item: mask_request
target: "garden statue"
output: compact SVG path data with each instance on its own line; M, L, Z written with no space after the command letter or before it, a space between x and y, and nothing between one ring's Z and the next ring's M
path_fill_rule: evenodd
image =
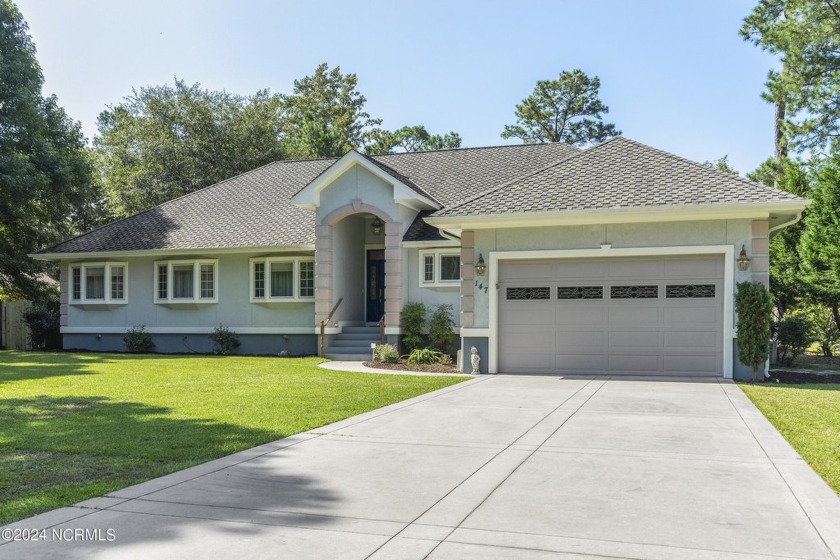
M472 368L471 374L476 375L480 373L480 357L477 348L473 346L471 349L471 355L470 360Z

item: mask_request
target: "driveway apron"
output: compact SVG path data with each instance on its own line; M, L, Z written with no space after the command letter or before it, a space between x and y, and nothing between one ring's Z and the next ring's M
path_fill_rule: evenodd
M0 541L0 558L117 558L320 558L341 559L502 558L506 559L593 558L786 558L835 559L840 557L840 499L802 460L732 382L698 378L624 378L495 375L481 377L431 393L32 518L3 529L43 530L36 541Z

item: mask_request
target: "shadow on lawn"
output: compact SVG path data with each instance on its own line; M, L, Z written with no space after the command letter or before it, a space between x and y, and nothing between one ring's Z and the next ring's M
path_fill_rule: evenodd
M10 508L0 518L0 525L49 509L70 504L284 437L276 432L242 427L208 420L171 417L169 408L133 402L113 402L104 397L72 397L54 398L41 397L0 400L0 476L0 502ZM252 483L245 485L239 492L249 491L264 508L271 510L320 508L339 499L335 492L322 486L315 477L272 469L259 474ZM200 523L200 521L167 519L160 527L172 532L181 523ZM218 485L197 497L212 502L224 488ZM130 539L126 534L119 542L125 545Z
M41 379L61 376L80 375L92 375L98 373L87 367L93 364L109 363L111 356L106 357L86 354L74 354L34 352L2 351L0 355L0 384L26 380Z

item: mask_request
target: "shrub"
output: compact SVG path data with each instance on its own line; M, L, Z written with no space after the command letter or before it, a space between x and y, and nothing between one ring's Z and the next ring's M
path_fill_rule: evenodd
M840 329L835 323L834 317L831 309L822 305L816 304L811 304L804 308L801 312L803 316L807 318L810 324L811 328L810 334L813 340L819 344L823 356L832 357L840 339Z
M408 356L406 361L410 364L431 364L438 363L442 354L441 352L430 348L425 348L421 349L414 349Z
M397 348L389 344L380 344L375 346L373 352L373 360L377 362L388 363L397 363L400 357Z
M34 303L23 311L22 316L23 320L29 328L29 340L33 349L39 350L58 346L53 342L58 338L60 331L60 313L58 307L54 304L46 303Z
M792 365L796 358L802 354L808 347L812 341L809 334L812 328L810 322L805 318L801 316L788 316L776 323L777 359L778 363L784 366L788 366Z
M451 355L449 354L442 354L439 359L439 364L450 366L448 365L453 365L454 361Z
M127 329L123 337L123 341L128 351L134 353L143 353L152 351L155 345L151 335L145 331L145 325L141 324Z
M402 342L406 349L409 353L422 347L424 340L424 333L427 309L423 303L407 303L403 309L401 316L401 326L403 334Z
M752 379L754 383L757 379L758 372L769 356L769 342L771 337L772 309L773 305L769 292L763 284L756 282L742 282L737 285L738 290L735 296L735 307L738 318L737 331L738 357L741 363L752 368L753 374Z
M455 325L453 317L453 306L450 304L441 304L435 309L430 318L429 325L429 334L430 346L446 354L450 353L452 346L452 336Z
M238 335L234 332L230 330L224 325L220 324L213 331L209 336L210 340L214 343L214 354L221 355L230 355L239 347L241 343Z

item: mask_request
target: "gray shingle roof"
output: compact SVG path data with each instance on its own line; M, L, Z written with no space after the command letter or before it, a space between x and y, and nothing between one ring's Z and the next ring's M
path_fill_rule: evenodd
M799 197L732 176L624 138L618 137L583 151L561 143L488 147L374 156L367 158L399 180L444 205L434 216L463 216L595 209L668 207L712 204L802 201ZM83 253L94 252L311 246L314 242L314 213L291 205L291 198L338 160L332 159L276 162L219 183L40 251L44 253ZM423 222L424 212L407 230L405 241L434 241L442 239L435 228Z
M126 251L168 249L191 249L310 245L314 243L314 213L289 204L290 197L333 163L334 159L322 160L276 162L168 202L138 214L101 227L39 252L46 253L60 253Z
M326 170L337 158L316 160L275 162L118 221L43 250L38 253L75 253L148 250L176 250L314 245L314 212L292 206L290 198ZM383 169L422 194L429 196L443 204L462 199L576 153L579 149L565 144L538 144L459 149L417 153L374 156L369 158ZM427 224L415 224L408 239L431 240L440 238Z
M555 164L441 209L434 216L467 216L610 209L696 206L714 204L754 203L801 201L800 197L756 183L731 174L722 172L622 137L616 137Z

